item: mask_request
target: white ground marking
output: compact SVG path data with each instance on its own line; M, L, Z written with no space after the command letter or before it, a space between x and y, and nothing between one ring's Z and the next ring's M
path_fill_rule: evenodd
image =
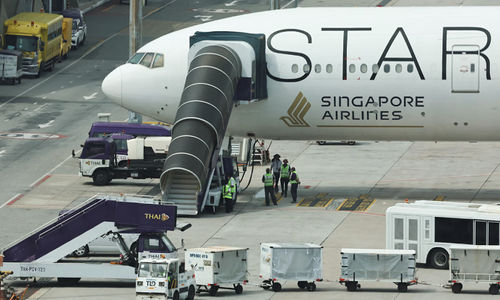
M96 98L96 97L98 94L99 93L95 92L94 93L88 96L84 96L82 97L86 100L90 100Z
M44 128L50 127L53 123L55 120L52 120L44 124L39 124L38 126L43 129Z

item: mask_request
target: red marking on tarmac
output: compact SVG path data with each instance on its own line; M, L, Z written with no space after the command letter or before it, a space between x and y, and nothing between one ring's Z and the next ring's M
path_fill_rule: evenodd
M311 186L309 185L307 185L302 188L307 189L311 188Z
M7 205L11 205L13 204L24 196L23 194L20 194L18 195L13 199L7 203Z
M32 188L36 187L40 185L51 177L51 176L52 175L48 174L46 175L34 184L33 183Z

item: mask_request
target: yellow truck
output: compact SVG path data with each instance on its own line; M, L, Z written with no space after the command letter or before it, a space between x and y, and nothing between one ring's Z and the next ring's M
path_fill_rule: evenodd
M62 31L63 17L60 15L44 13L23 12L5 21L4 26L4 48L8 50L18 50L23 52L23 74L39 76L42 70L52 70L55 64L60 58L63 40L62 35Z
M61 50L61 57L65 59L68 58L72 45L72 33L73 19L71 18L63 18L62 31L63 40Z

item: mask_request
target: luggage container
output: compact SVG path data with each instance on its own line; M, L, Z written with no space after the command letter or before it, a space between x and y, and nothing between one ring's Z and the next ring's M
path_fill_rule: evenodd
M243 248L220 246L188 249L185 252L185 263L187 268L192 268L195 273L195 277L198 288L198 292L203 291L207 291L211 296L215 296L219 289L234 289L236 294L241 294L243 290L242 284L247 283L247 252L248 248ZM232 285L232 287L227 287L227 285Z
M500 246L459 245L461 246L451 246L450 265L450 281L453 294L454 293L460 293L463 287L463 283L489 283L489 293L495 295L499 293L500 281Z
M416 271L415 250L397 250L375 249L341 249L341 273L339 283L345 285L348 291L355 291L360 288L359 281L375 281L394 282L397 286L398 292L407 292L407 287L416 283Z
M298 287L312 291L316 289L315 281L322 281L322 246L309 243L261 243L260 268L260 276L263 280L261 287L265 289L271 289L276 292L280 291L282 287L279 281L286 280L297 281Z
M22 70L22 52L15 50L4 50L0 49L0 79L3 81L9 81L13 86L16 82L21 84L21 77L23 73Z

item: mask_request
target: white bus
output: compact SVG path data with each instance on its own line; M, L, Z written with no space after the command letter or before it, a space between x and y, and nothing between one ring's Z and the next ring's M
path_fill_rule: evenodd
M399 203L387 209L386 214L386 249L399 249L416 250L416 263L426 263L435 268L448 269L448 261L451 245L500 245L500 234L499 230L500 218L500 206L488 204L445 202L420 200L413 203Z

